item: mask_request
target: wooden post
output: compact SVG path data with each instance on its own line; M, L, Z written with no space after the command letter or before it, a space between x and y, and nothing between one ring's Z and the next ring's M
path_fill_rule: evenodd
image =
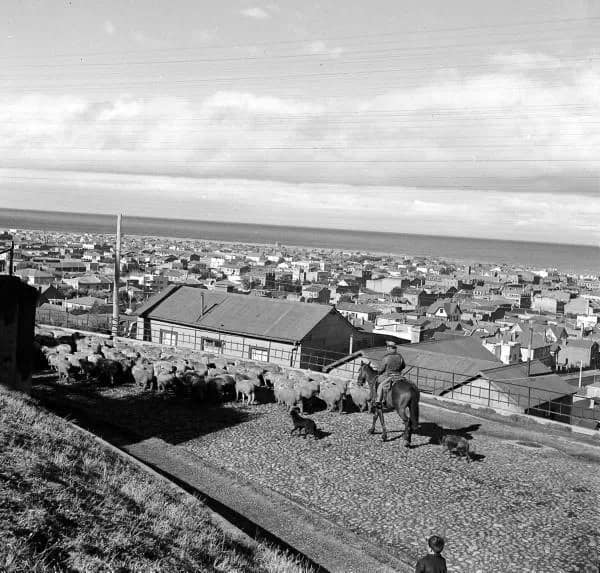
M117 228L116 235L115 256L114 275L113 288L113 301L112 324L112 338L115 339L118 335L119 315L118 291L120 268L121 235L121 225L122 215L118 213L117 220Z

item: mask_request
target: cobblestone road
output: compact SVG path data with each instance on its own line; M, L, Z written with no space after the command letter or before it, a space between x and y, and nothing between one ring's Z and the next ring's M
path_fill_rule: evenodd
M439 445L430 443L440 416L420 416L424 434L413 437L414 448L406 452L397 438L402 425L395 413L385 414L392 441L383 444L378 436L369 436L370 415L357 413L341 415L319 412L312 417L328 435L317 441L290 436L291 421L284 408L271 404L245 407L235 406L204 410L160 399L136 400L126 399L127 389L103 391L103 397L87 400L98 411L110 411L110 418L145 436L153 435L180 446L212 464L259 486L270 488L310 508L365 537L385 546L389 551L413 560L426 551L426 538L434 532L447 538L446 558L451 572L597 572L600 531L600 464L592 457L569 455L558 449L531 442L531 433L523 444L493 437L472 425L472 417L462 431L472 438L477 458L472 464L443 454Z
M598 464L574 458L552 448L529 442L524 445L472 433L478 460L470 464L461 459L446 456L427 436L415 436L413 450L404 451L400 440L384 443L366 433L371 418L367 414L333 415L322 412L314 415L319 427L331 434L319 441L290 437L288 416L277 406L265 405L251 408L262 415L244 423L186 442L184 446L209 462L261 485L272 488L352 529L356 533L376 539L391 551L397 551L414 559L426 549L425 539L435 531L448 539L446 554L450 571L465 572L525 572L594 571L600 537L600 477ZM399 431L402 427L395 414L387 414L389 429Z

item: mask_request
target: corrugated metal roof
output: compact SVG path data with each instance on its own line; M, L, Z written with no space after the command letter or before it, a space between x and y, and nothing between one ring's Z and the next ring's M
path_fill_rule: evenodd
M176 323L189 324L208 329L254 336L261 338L299 342L309 334L311 330L333 310L332 306L288 301L234 294L220 293L182 286L170 293L147 312L147 317Z

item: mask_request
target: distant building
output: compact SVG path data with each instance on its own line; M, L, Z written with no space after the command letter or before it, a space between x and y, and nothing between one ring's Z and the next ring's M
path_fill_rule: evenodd
M427 316L438 318L450 321L456 321L460 320L461 314L461 309L457 303L442 299L433 303L427 310Z
M30 268L23 269L19 269L14 272L14 275L20 278L24 282L35 287L39 290L43 287L52 284L56 280L53 274L41 270Z
M599 345L596 341L589 339L572 339L566 341L562 344L558 353L557 362L558 369L567 369L583 367L592 369L600 367Z

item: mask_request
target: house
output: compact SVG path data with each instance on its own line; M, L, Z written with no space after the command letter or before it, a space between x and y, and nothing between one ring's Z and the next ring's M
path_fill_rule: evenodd
M427 312L427 316L434 317L450 321L456 321L460 320L461 312L459 305L457 303L446 300L438 300L428 307Z
M251 268L247 265L242 263L230 263L228 262L221 265L220 271L230 279L233 277L238 277L249 272Z
M111 312L112 306L108 303L107 299L102 299L94 297L79 297L75 298L62 300L62 307L68 311L78 310L89 311L94 310L98 312Z
M56 281L53 274L38 269L30 268L26 268L24 269L19 269L14 272L14 275L20 278L21 280L29 285L36 287L39 291L43 287L51 284Z
M599 345L596 341L589 339L570 339L562 343L558 352L557 361L557 367L561 370L568 370L574 368L596 368L600 367Z
M112 287L113 281L103 276L94 274L88 274L69 278L63 278L62 282L78 290L81 289L110 290Z
M412 316L402 313L387 313L377 317L375 322L374 331L375 333L391 339L416 343L422 342L432 338L435 333L448 329L443 320L434 318Z
M306 302L311 302L315 303L328 304L330 300L331 292L326 286L322 285L314 284L304 285L302 288L302 296Z
M472 378L465 381L449 390L442 391L441 395L472 404L480 405L500 410L543 417L570 424L573 399L576 389L565 382L558 375L549 373L532 376L527 376L527 365L518 364L485 369Z
M354 327L331 306L204 290L182 286L171 285L144 303L135 313L138 317L137 334L138 339L181 348L187 348L305 368L321 369L322 365L332 361L347 351L351 344L358 349L363 343L364 335Z
M521 362L521 343L501 338L489 338L481 340L484 347L498 358L505 364L513 364Z
M589 299L580 297L572 299L564 305L564 312L566 316L571 317L575 317L579 315L591 315L593 312L590 303Z
M47 303L51 304L62 301L64 299L64 295L57 289L54 284L44 286L39 289L39 296L37 300L37 306Z
M336 307L340 314L352 322L356 320L364 322L373 322L381 312L372 306L367 304L357 304L344 302L338 304Z

